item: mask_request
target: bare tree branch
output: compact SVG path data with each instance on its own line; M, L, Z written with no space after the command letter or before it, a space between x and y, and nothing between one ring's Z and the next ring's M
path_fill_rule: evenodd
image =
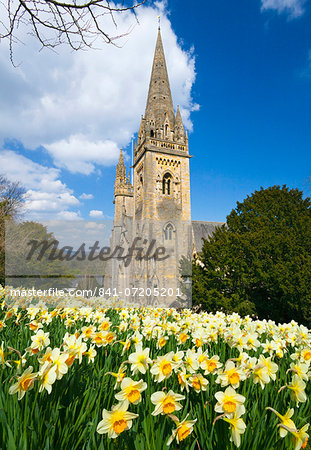
M107 0L73 0L69 1L47 0L7 0L7 4L1 0L1 4L5 9L7 13L7 24L0 20L0 39L9 39L10 58L14 66L13 57L13 44L18 41L18 29L23 25L28 27L30 34L34 35L39 41L42 47L54 48L62 44L67 44L74 50L92 47L96 39L101 38L107 43L116 45L115 41L126 34L118 35L114 36L107 32L108 27L107 20L109 17L116 29L117 26L116 14L128 11L133 11L137 21L136 10L137 8L147 2L147 0L134 0L128 5L123 4L119 6Z

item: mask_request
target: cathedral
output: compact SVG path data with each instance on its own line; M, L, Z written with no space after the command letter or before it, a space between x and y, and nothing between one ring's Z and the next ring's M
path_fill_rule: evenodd
M184 127L179 108L174 110L160 29L159 27L155 50L145 111L142 117L134 149L133 184L126 172L122 151L117 165L114 192L115 212L110 247L113 249L119 246L125 249L135 248L135 254L141 257L133 257L129 263L126 258L114 259L110 261L107 277L108 284L119 293L120 297L136 297L140 293L147 304L152 304L161 297L161 302L168 306L184 295L185 289L181 288L183 282L191 286L191 260L194 253L201 250L204 238L208 238L220 223L212 222L191 221L190 182L189 162L191 157L189 151L188 134Z

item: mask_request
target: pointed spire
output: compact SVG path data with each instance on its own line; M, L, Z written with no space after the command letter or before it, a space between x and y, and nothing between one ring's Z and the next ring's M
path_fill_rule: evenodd
M121 147L120 152L120 154L119 159L116 170L116 180L117 178L122 179L126 179L126 168L124 162L123 154L123 150Z
M155 51L151 76L145 114L145 118L147 121L154 120L155 129L163 126L166 112L170 122L170 125L173 129L175 116L174 112L172 99L167 70L161 35L160 27L159 27Z
M179 107L179 106L178 104L177 109L175 121L175 127L181 127L183 130L183 124L181 115Z
M120 154L118 163L116 169L116 175L114 187L114 198L116 198L116 196L133 196L133 187L130 182L130 178L128 176L127 178L125 163L124 165L123 151L124 150L120 149ZM114 202L115 204L115 199Z

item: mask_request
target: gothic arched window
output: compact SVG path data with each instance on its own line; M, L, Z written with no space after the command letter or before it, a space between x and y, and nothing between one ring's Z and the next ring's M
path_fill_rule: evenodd
M172 224L170 223L169 223L165 226L164 230L164 234L165 240L172 240L172 234L174 229Z
M162 183L162 193L166 195L170 195L171 194L171 190L172 178L171 174L167 173L163 176Z

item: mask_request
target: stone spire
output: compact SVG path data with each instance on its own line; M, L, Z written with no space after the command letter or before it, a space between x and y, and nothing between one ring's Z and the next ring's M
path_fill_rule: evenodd
M170 128L174 129L174 117L175 117L167 70L164 52L160 29L159 27L158 33L154 56L151 76L145 114L145 119L147 122L154 121L154 125L157 130L164 126L165 114L168 117Z
M118 163L116 169L116 180L119 179L126 179L126 168L124 162L123 154L123 150L121 147L120 152L120 154Z
M133 196L133 187L130 182L129 177L127 177L126 172L126 168L124 162L123 154L123 150L121 148L120 153L119 160L116 169L116 175L114 189L114 198L117 196Z
M159 27L155 50L147 100L145 114L142 118L135 145L134 152L134 167L142 157L145 151L160 149L165 153L180 154L180 155L189 154L188 141L183 124L179 108L177 108L176 119L174 111L165 58L161 36L160 28Z
M185 137L184 128L181 115L180 112L179 106L177 106L177 109L175 121L175 131L174 129L175 135L175 140L180 142L184 142Z

